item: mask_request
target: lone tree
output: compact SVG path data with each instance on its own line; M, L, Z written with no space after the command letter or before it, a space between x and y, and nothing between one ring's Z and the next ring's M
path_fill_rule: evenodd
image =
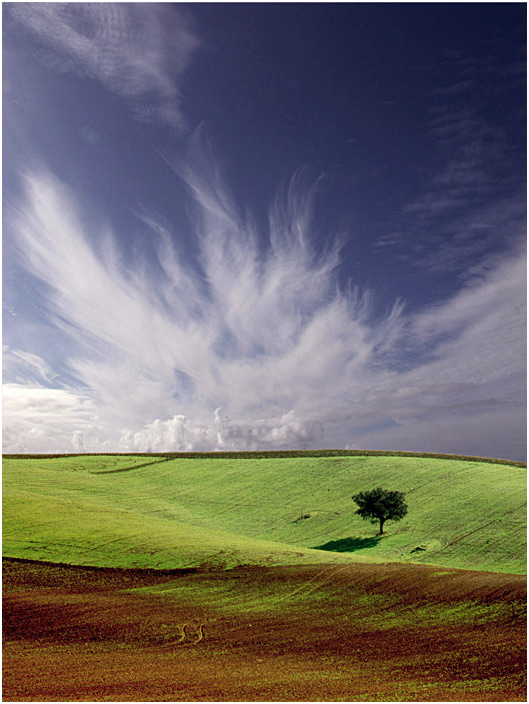
M383 535L383 527L386 520L392 520L397 521L404 517L408 511L407 505L404 500L405 494L397 491L389 491L379 487L368 491L359 493L351 497L359 507L355 513L359 515L366 520L370 520L372 524L379 521L380 527L379 535Z

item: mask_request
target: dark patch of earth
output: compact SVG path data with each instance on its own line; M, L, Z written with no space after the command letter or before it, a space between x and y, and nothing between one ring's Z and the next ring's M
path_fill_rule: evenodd
M3 559L3 701L303 701L525 701L526 637L525 617L526 578L522 576L407 565L294 566L271 568L243 566L232 570L189 573L79 568ZM217 600L204 604L203 595L219 586L254 591L315 595L298 600L294 599L255 611L223 609ZM496 620L423 621L405 617L419 607L451 607L464 604L503 605ZM176 584L185 587L185 600L127 591L133 587ZM383 609L391 621L388 627L375 626L369 618Z

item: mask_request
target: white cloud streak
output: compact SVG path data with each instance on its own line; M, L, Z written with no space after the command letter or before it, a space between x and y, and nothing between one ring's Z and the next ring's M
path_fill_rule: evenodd
M271 208L269 242L265 247L252 224L239 214L219 176L202 176L200 162L184 174L197 204L196 222L199 251L195 266L173 246L174 236L151 218L144 219L159 242L156 274L140 260L126 271L121 267L118 241L107 233L103 255L93 246L97 235L89 230L74 195L47 171L25 173L25 199L8 224L19 243L21 264L44 284L48 320L69 334L74 346L66 373L78 383L62 389L45 362L18 350L16 375L8 364L5 451L131 450L152 451L364 446L479 453L484 433L492 446L523 418L525 349L525 261L522 253L492 261L448 301L411 316L398 304L382 319L374 319L369 294L338 288L339 246L334 239L324 252L314 250L310 214L314 193L298 174L286 194ZM24 366L41 372L40 386L23 373ZM524 455L519 430L517 446L502 454L513 457Z
M395 231L382 236L374 245L379 251L384 250L394 258L407 262L413 267L433 274L447 272L465 277L469 269L489 259L493 252L502 249L504 253L526 239L527 196L523 187L525 168L524 155L507 131L496 124L491 116L482 110L482 91L500 90L495 99L500 105L507 84L496 75L497 67L480 67L470 60L467 68L477 71L472 78L478 78L480 100L462 99L457 89L449 100L450 89L445 97L447 101L431 108L428 135L439 165L424 182L414 199L404 205ZM483 74L491 74L491 84L483 82Z
M41 39L53 53L47 59L62 71L74 70L81 75L101 82L108 90L129 101L137 118L146 121L158 120L177 128L182 128L185 122L180 109L179 83L199 42L184 11L174 4L152 3L12 3L9 10L28 29Z
M84 449L83 438L87 437L90 447L98 443L104 431L98 422L97 410L93 402L84 394L64 389L53 389L41 387L30 387L23 384L8 383L3 385L3 445L6 450L13 453L25 453L29 452L50 453L80 451Z

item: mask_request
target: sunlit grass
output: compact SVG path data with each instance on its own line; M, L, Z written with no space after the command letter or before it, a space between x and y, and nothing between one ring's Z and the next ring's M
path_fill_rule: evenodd
M3 459L4 555L83 564L167 567L195 566L206 562L227 567L246 562L257 564L284 564L291 562L406 561L503 572L525 572L526 511L526 468L456 459L392 456L289 457L246 459L224 457L199 459L109 455L32 459ZM378 486L405 492L409 510L402 522L386 524L383 538L374 539L378 528L356 517L352 494Z

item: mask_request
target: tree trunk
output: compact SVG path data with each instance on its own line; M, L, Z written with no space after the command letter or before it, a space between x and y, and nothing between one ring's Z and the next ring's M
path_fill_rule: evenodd
M378 535L382 535L383 533L383 526L385 522L385 519L383 518L381 518L379 519L380 523L380 530Z

